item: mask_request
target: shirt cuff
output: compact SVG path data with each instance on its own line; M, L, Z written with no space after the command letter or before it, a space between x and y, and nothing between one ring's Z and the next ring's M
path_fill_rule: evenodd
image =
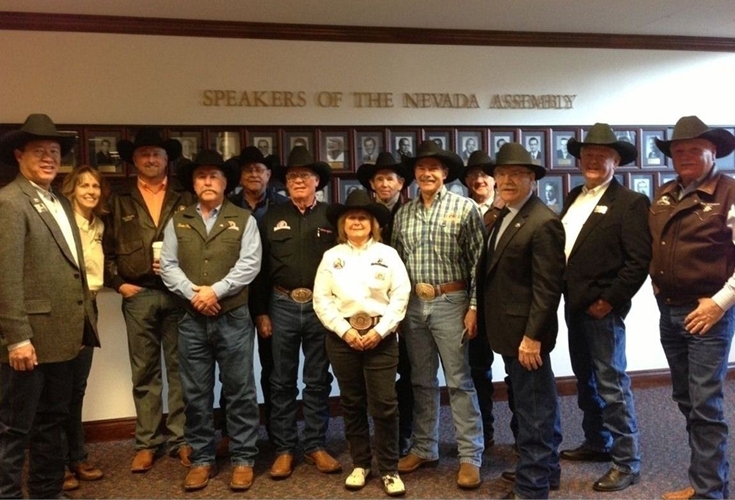
M25 346L31 344L31 340L26 340L11 344L7 345L8 352L12 351Z
M711 299L725 312L735 305L735 292L726 286L718 292Z

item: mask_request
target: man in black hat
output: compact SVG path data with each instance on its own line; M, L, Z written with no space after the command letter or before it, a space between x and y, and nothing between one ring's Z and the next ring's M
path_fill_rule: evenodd
M182 165L179 171L179 180L197 195L198 202L173 216L166 227L161 255L161 276L165 285L184 301L186 311L178 324L180 371L186 406L185 436L192 449L191 457L192 465L186 477L184 487L188 491L204 488L215 473L214 426L211 417L213 398L215 363L219 365L224 394L227 399L227 415L233 471L230 487L234 490L248 490L252 485L259 417L253 367L253 356L255 332L248 310L248 286L259 272L261 264L261 245L256 222L249 212L227 201L224 194L237 186L239 175L237 161L224 162L220 154L210 149L197 154L195 161Z
M316 201L315 193L328 184L331 177L331 168L324 162L315 162L310 152L304 146L295 146L289 155L288 164L277 173L288 189L290 201L270 208L259 225L263 248L263 266L254 286L254 294L251 309L256 318L256 326L261 337L272 337L273 359L274 367L271 375L272 409L270 426L277 457L270 471L271 478L280 479L290 476L294 467L294 456L299 440L297 422L298 371L300 359L299 352L303 349L304 361L302 378L304 385L302 396L305 427L301 441L307 463L314 463L319 471L329 473L341 470L341 465L325 450L327 425L329 417L328 398L331 391L331 376L325 348L325 337L328 333L315 314L312 303L313 284L317 269L324 252L335 244L336 232L326 217L327 204Z
M564 267L564 230L558 218L534 193L537 180L545 176L546 170L535 162L520 143L506 143L498 152L496 164L485 171L495 178L499 196L503 198L505 205L489 236L477 269L478 329L488 338L491 349L502 356L514 393L514 411L518 419L517 447L520 456L515 471L504 472L501 478L515 483L514 490L507 498L548 498L549 490L559 488L560 473L558 447L562 439L555 379L550 360L550 353L555 345L558 329L557 312L562 290Z
M170 434L168 441L170 454L178 456L184 466L188 466L190 449L184 442L184 405L179 374L178 341L177 323L181 315L181 309L174 295L166 289L159 275L159 261L154 256L154 243L160 248L164 228L175 212L182 210L195 201L194 196L167 175L169 162L177 159L181 152L181 144L174 139L164 140L157 129L143 126L136 134L133 142L125 140L119 142L118 149L122 160L134 164L137 174L136 179L111 196L103 243L105 254L105 285L119 292L123 296L122 310L126 323L133 384L133 397L136 409L136 454L131 467L132 472L145 472L151 469L154 461L166 440L160 426L163 414L162 395L162 368L161 349L164 355L168 388L168 415L165 425Z
M476 392L473 384L467 359L467 341L476 335L475 271L482 245L483 227L479 212L471 200L449 192L444 185L459 177L464 164L457 154L444 150L430 139L420 145L415 158L404 159L413 172L420 189L420 196L401 207L395 217L392 244L406 264L413 288L406 316L402 326L412 367L411 374L414 396L414 428L411 452L399 461L399 472L408 473L439 459L438 419L439 415L439 390L437 374L441 358L454 420L460 465L456 483L462 488L477 488L481 483L479 469L482 463L483 443L482 427Z
M656 140L659 150L672 159L677 178L661 187L656 194L650 210L649 223L653 241L650 274L660 313L660 338L671 370L673 397L685 418L691 452L689 471L690 487L668 494L663 498L728 498L729 469L727 445L728 429L723 409L724 400L723 389L735 323L735 180L717 170L714 161L730 154L735 148L735 136L723 128L710 128L695 116L686 116L677 121L670 141Z
M626 372L625 333L624 319L631 307L631 300L645 281L651 256L651 243L647 220L649 205L648 198L619 184L614 175L616 167L636 161L638 151L633 144L618 140L609 124L597 123L590 130L582 143L571 137L567 145L570 154L580 160L579 165L586 183L573 189L566 198L561 216L566 235L565 315L568 328L570 359L577 381L578 406L583 412L584 441L580 447L561 451L561 457L568 460L612 462L612 468L592 485L594 490L601 491L619 491L638 481L640 476L640 455L638 431L630 380Z
M29 447L28 495L32 498L59 498L62 493L65 454L62 448L62 425L68 417L72 391L73 362L83 346L100 347L96 329L96 317L88 290L81 242L71 207L65 197L54 195L51 185L57 174L62 157L72 149L76 137L58 131L48 115L32 114L21 128L5 134L0 140L0 162L19 169L19 176L0 191L0 270L3 279L0 289L0 339L7 353L0 361L0 498L23 498L22 475L27 447Z

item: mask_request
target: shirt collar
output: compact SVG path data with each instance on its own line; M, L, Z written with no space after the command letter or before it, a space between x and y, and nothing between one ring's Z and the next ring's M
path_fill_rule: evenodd
M142 178L138 177L137 182L140 189L144 189L149 192L156 194L166 190L168 181L167 175L163 180L157 190L150 184L144 181Z
M585 186L582 187L582 193L588 195L595 196L606 190L609 185L612 181L613 177L611 176L607 181L594 188L589 189Z

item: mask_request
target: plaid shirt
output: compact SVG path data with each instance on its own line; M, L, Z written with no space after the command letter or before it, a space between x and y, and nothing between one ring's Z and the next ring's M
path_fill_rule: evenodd
M435 285L462 280L469 280L469 290L471 305L476 305L475 287L476 283L475 274L484 239L484 227L478 207L472 200L455 194L442 187L435 197L430 208L426 209L420 196L402 206L395 216L392 238L392 244L404 261L412 284L427 283Z

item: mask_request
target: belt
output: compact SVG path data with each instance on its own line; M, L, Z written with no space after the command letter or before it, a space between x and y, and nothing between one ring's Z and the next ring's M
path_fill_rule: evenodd
M431 300L444 294L464 290L467 288L467 284L466 280L460 280L438 285L433 285L426 283L419 283L415 285L414 289L417 296L423 300Z
M312 292L310 289L301 287L290 290L280 286L275 285L273 287L276 291L288 296L295 302L303 304L303 303L307 303L312 300Z
M378 324L382 316L371 316L364 312L359 312L348 318L345 318L350 324L353 328L359 331L363 330L366 331Z

